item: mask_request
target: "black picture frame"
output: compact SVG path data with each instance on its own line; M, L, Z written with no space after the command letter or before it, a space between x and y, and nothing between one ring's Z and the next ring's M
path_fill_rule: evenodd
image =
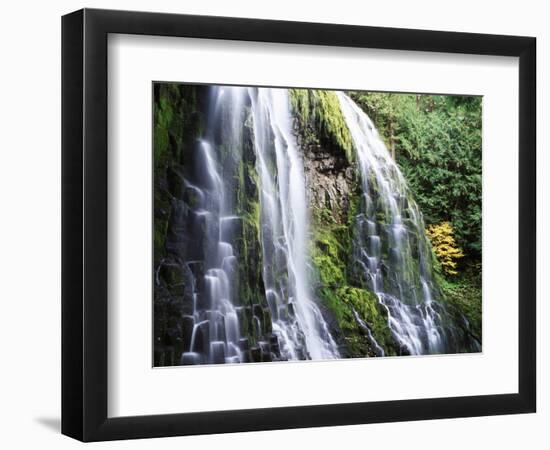
M536 51L536 38L529 37L477 34L234 18L84 9L62 17L62 433L83 441L91 441L341 425L536 412ZM518 393L509 394L307 406L108 418L107 347L107 232L107 38L110 33L353 47L519 57L519 289L518 293L519 367Z

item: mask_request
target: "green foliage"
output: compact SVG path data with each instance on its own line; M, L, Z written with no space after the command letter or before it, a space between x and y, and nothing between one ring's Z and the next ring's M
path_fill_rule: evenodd
M351 97L369 114L389 148L392 135L396 152L396 159L406 178L427 224L435 224L447 221L452 223L459 246L465 250L466 260L479 260L481 253L481 205L482 144L481 116L482 102L481 97L394 94L382 93L350 92Z

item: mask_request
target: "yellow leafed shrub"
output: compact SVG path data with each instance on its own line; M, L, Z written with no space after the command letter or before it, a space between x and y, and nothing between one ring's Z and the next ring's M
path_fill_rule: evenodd
M444 271L450 275L456 275L457 260L463 257L464 255L463 251L458 247L453 237L454 231L450 222L443 222L439 224L429 226L426 231L435 253L439 260Z

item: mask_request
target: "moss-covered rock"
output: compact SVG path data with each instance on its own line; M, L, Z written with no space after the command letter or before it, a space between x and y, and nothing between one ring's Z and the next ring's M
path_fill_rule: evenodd
M317 230L312 250L312 259L317 275L315 286L317 295L334 315L339 328L336 332L344 343L346 357L355 357L376 356L376 351L371 341L356 319L354 312L366 323L378 344L383 348L386 355L393 355L397 353L397 348L388 325L386 310L379 302L377 296L366 288L359 285L354 281L349 265L351 238L349 228L341 225L327 225L319 229L319 219L317 219Z
M175 83L156 83L153 87L153 139L154 211L153 241L154 247L154 349L154 364L158 366L179 365L185 342L189 340L190 327L189 316L193 310L193 295L191 283L191 276L183 262L181 249L185 246L187 218L194 205L188 203L185 195L183 177L189 165L184 156L191 153L197 139L201 136L203 126L201 117L204 106L201 102L200 87L183 85Z
M342 113L337 95L334 91L324 90L298 89L289 89L292 109L298 119L300 127L304 129L312 128L317 135L320 136L322 143L329 143L343 150L349 162L352 163L355 159L352 138Z
M181 177L188 165L184 159L184 155L192 154L195 142L202 134L204 126L202 118L205 107L202 92L204 88L197 86L191 86L175 83L155 83L153 87L154 96L153 111L153 147L154 197L154 253L155 267L166 254L166 237L168 233L171 206L173 198L181 198Z

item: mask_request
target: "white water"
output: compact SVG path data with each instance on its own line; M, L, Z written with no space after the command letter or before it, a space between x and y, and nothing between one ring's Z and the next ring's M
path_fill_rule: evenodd
M206 243L208 247L205 262L204 286L205 306L199 308L196 303L196 294L194 294L193 317L194 324L188 351L183 353L181 362L186 364L207 363L223 363L238 362L243 359L239 346L241 336L237 312L233 302L235 294L231 287L234 276L234 266L236 261L231 244L222 240L223 223L232 217L225 216L228 204L225 191L225 184L219 171L219 164L211 144L205 140L201 140L199 146L209 189L204 192L195 186L191 186L195 192L200 191L201 208L197 210L197 215L203 218L206 231ZM197 336L201 333L201 350L197 348Z
M295 354L300 345L300 334L304 334L307 356L314 359L325 359L336 358L340 355L319 308L313 300L307 267L308 219L303 163L299 155L292 127L292 121L288 91L281 89L261 89L251 92L255 145L257 153L261 188L261 197L260 201L262 213L264 280L268 293L274 293L276 307L272 308L277 328L281 330L281 337L288 348L289 356ZM294 307L295 323L288 323L277 318L285 290L288 303ZM288 284L284 285L272 275L277 269L277 264L283 264L287 266ZM273 245L275 250L270 254L264 250ZM276 171L269 168L270 163L275 165Z
M342 111L356 150L363 194L361 209L355 220L355 265L388 313L388 322L393 335L405 353L414 354L439 353L458 351L456 329L444 306L433 299L436 288L432 273L431 252L424 229L424 224L419 210L399 169L392 158L369 117L346 95L339 91L338 96Z
M215 148L216 134L220 134L226 152L232 152L234 161L242 160L243 128L246 120L251 120L254 133L254 150L260 190L262 258L266 301L271 315L271 329L281 354L271 356L286 360L307 359L326 359L339 357L339 352L311 292L307 264L308 220L302 164L293 134L287 90L275 89L250 89L234 87L213 88L207 131L199 146L199 159L202 163L202 189L187 182L197 193L203 207L197 211L206 223L206 265L204 277L204 291L207 306L195 307L193 314L194 325L190 345L182 357L183 364L247 362L242 341L248 341L243 335L239 317L243 307L232 288L235 282L237 261L231 243L223 241L226 224L236 219L231 193L233 188L231 170L222 166L219 156L222 148ZM262 325L255 308L252 320L258 346L262 353L269 352L270 345L261 331ZM224 170L229 170L229 176L223 174Z

